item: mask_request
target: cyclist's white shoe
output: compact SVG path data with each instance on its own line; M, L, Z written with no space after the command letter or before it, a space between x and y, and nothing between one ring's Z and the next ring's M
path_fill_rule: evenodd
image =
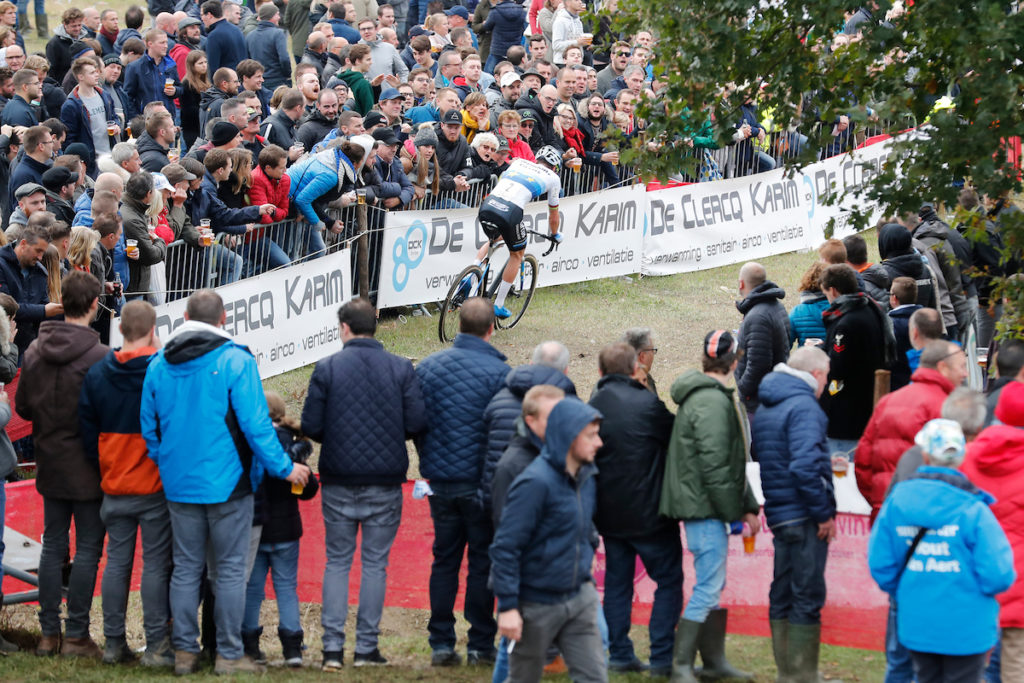
M512 313L505 306L500 306L494 305L494 315L498 318L503 320L511 317Z
M551 239L553 239L556 244L560 244L564 241L564 237L562 233L557 233L553 235L551 235Z

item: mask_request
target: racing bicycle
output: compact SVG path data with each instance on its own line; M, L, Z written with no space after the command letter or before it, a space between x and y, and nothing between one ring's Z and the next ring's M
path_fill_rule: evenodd
M491 260L494 253L505 244L499 239L490 241L487 253L480 265L470 265L460 272L453 281L441 308L438 326L439 339L443 343L452 342L459 330L459 312L463 303L470 297L483 296L494 301L506 265L495 271L491 266ZM511 329L522 319L532 299L538 281L538 261L532 254L525 254L522 263L504 304L512 314L509 318L495 320L496 328ZM528 229L527 233L548 241L550 245L542 256L547 256L560 244L553 236Z

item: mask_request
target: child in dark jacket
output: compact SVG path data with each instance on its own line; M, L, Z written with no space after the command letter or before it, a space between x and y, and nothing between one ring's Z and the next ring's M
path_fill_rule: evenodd
M312 499L320 488L316 476L311 476L305 487L297 492L290 482L266 477L258 493L262 534L247 589L242 634L246 654L259 662L265 659L259 649L259 640L263 630L259 623L261 606L264 599L267 573L271 572L279 616L278 634L282 644L285 662L290 667L301 667L304 634L300 623L297 590L297 577L299 553L299 540L302 535L302 522L297 501ZM309 440L302 437L298 420L288 416L284 401L276 392L268 391L265 395L274 426L282 446L295 462L304 462L313 451Z

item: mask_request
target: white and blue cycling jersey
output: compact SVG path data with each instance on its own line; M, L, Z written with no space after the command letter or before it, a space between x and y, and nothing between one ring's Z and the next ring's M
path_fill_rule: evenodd
M549 207L558 206L561 189L560 177L553 170L536 163L517 158L512 161L507 169L501 176L490 196L509 202L523 209L529 202L541 198L546 193Z

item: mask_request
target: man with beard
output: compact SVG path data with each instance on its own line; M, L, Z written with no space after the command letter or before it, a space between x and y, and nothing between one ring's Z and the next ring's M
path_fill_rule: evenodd
M296 141L300 142L308 153L315 144L324 138L330 131L336 127L339 104L336 93L332 90L321 90L318 95L315 109L306 121L299 127L295 137Z
M197 19L190 17L184 17L179 22L176 43L170 50L168 54L176 64L180 79L184 77L187 57L192 50L203 49L203 39L201 35L201 22Z

